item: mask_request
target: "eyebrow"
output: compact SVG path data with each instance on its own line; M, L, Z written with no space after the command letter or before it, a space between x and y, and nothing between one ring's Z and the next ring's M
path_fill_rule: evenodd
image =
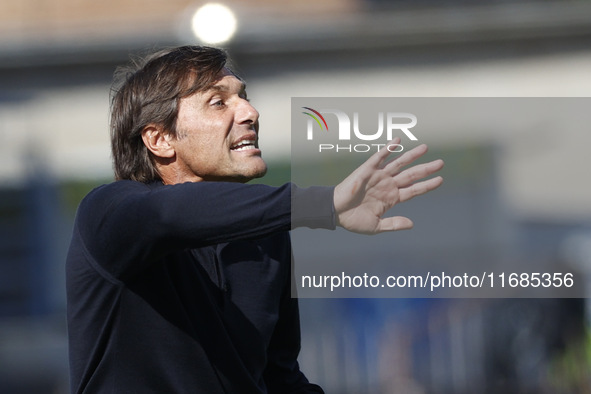
M207 90L220 91L226 92L230 90L227 84L219 85L217 84L212 86ZM246 85L244 82L240 82L240 87L239 91L242 92L246 90Z

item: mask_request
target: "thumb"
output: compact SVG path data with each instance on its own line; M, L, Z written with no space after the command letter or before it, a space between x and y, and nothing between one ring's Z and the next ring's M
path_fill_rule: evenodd
M401 216L396 216L394 217L388 217L380 219L376 231L377 233L390 231L407 230L413 228L414 224L409 218Z

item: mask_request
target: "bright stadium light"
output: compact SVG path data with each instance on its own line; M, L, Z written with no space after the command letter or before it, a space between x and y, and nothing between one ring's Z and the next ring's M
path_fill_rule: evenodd
M219 44L229 41L233 36L237 27L237 20L232 10L227 6L217 3L208 3L197 9L191 20L191 28L194 35L202 42L206 44Z

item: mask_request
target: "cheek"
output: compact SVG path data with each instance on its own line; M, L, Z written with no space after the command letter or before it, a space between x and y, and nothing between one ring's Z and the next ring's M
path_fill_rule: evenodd
M220 117L213 119L202 119L206 116L202 116L198 121L193 120L188 122L184 118L183 127L184 136L180 143L180 149L179 153L182 157L184 161L191 162L200 166L207 165L213 165L230 155L229 146L229 136L233 122L226 117Z
M222 138L214 135L202 135L191 137L190 143L185 146L184 155L187 161L191 162L194 167L202 169L220 166L229 153Z
M226 144L233 124L231 120L220 116L219 118L211 119L199 123L198 127L194 127L192 136L197 140L195 141L212 148Z

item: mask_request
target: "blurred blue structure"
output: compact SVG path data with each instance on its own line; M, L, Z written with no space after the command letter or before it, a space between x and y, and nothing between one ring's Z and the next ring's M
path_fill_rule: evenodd
M57 185L32 157L34 171L22 188L7 188L0 190L0 305L0 393L31 393L66 392L68 375L67 366L64 287L62 264L55 263L64 260L64 245L69 235L69 224L64 215Z

